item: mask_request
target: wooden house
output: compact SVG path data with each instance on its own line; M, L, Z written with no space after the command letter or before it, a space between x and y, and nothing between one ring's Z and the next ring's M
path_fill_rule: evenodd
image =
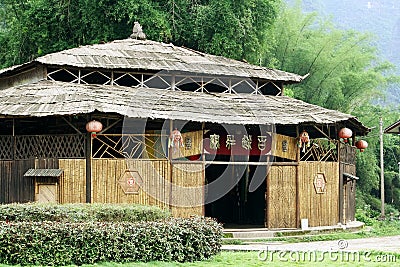
M302 82L305 77L283 71L261 67L168 44L144 39L138 24L130 38L102 44L84 46L46 55L27 63L0 70L0 203L36 201L66 203L138 203L170 209L174 216L204 215L214 217L224 223L259 225L271 228L298 228L302 219L308 219L309 226L334 225L354 220L355 184L355 156L354 137L366 134L369 130L353 116L324 108L284 96L284 85ZM353 134L349 142L338 137L339 130L345 127L351 129Z

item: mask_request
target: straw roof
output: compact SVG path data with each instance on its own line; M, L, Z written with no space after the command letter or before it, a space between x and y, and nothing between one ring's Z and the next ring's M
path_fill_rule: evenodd
M125 116L136 118L167 119L219 123L251 125L266 124L296 125L301 123L326 124L349 121L363 131L367 130L354 116L316 106L290 97L241 94L202 93L145 88L138 88L104 85L76 84L43 80L36 83L17 86L2 90L0 97L0 116L28 116L39 117L53 115L68 115L90 113L96 111L108 113L115 113Z
M207 75L219 75L250 78L257 78L272 81L279 81L287 83L295 83L300 82L307 76L302 76L295 74L273 69L258 66L220 56L216 56L169 44L147 40L143 40L128 38L129 39L119 40L103 44L88 45L42 56L29 63L0 70L0 76L16 71L30 65L41 63L47 65L84 68L106 69L115 70L126 70L169 71Z

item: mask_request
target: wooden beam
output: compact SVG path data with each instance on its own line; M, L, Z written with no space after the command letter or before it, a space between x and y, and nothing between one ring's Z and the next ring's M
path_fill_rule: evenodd
M61 118L69 125L79 134L82 134L82 132L78 129L70 122L64 117L62 116Z
M331 136L329 136L317 127L318 126L312 125L313 127L323 135L330 140L333 140L329 137Z
M118 119L118 120L108 126L98 133L101 134L102 134L114 126L119 123L122 119Z

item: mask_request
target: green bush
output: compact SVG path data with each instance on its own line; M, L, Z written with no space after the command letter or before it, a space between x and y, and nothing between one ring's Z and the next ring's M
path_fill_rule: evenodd
M182 262L206 259L220 251L222 236L222 226L215 221L207 218L194 217L189 219L170 218L163 221L130 223L126 222L117 223L105 222L64 223L56 222L0 222L0 264L49 265L92 264L98 262L120 262L177 261Z
M36 222L47 221L70 222L86 222L90 221L113 222L126 222L149 221L153 221L163 219L170 217L170 213L157 207L127 204L47 204L30 203L26 204L16 204L0 205L0 221L17 222Z

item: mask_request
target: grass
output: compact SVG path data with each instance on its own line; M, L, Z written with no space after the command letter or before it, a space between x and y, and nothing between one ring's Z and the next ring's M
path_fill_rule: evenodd
M383 254L379 252L374 252L366 255L360 252L360 258L349 255L346 259L346 255L341 258L339 254L336 261L335 256L331 260L328 254L323 255L320 253L310 260L306 256L305 260L302 260L300 254L291 254L281 255L281 259L276 252L271 259L271 252L266 260L265 255L259 255L259 252L223 252L205 261L188 263L168 262L128 263L123 264L115 263L99 263L94 266L101 267L126 267L130 266L149 267L176 267L185 266L192 267L211 266L215 267L236 266L247 266L251 267L262 266L276 267L295 266L338 266L342 267L351 266L394 266L398 262L400 262L400 254L390 253ZM5 267L8 265L0 265L0 267ZM82 265L88 267L94 265Z
M280 258L276 252L271 259L271 252L265 260L265 255L261 255L261 260L260 257L259 252L221 252L221 253L206 261L189 263L165 262L134 263L118 264L111 263L97 264L95 266L104 267L114 267L137 266L148 267L152 266L159 267L187 266L191 267L210 266L216 267L235 266L267 266L271 267L280 266L345 266L385 266L396 265L397 262L400 262L400 254L388 253L383 254L378 252L373 252L369 254L360 253L360 259L358 256L346 255L341 256L339 253L336 257L333 253L331 257L326 252L323 256L321 252L314 257L302 259L300 254L285 255Z

